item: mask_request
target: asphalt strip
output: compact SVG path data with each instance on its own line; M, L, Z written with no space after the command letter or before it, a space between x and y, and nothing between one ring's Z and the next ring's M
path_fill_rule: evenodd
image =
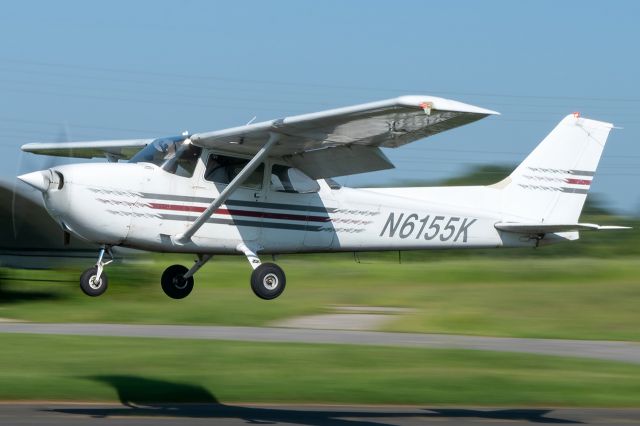
M100 324L66 323L5 323L0 323L0 333L15 333L64 335L189 339L294 343L365 345L450 349L464 349L537 354L587 358L634 363L640 364L640 344L628 342L549 339L487 337L440 334L397 333L366 331L307 329L295 328L207 326L162 325Z

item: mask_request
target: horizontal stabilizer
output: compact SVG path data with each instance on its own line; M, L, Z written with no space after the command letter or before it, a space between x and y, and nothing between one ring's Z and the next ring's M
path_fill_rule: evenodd
M620 226L608 226L586 223L564 224L525 223L499 222L495 224L495 228L502 231L508 232L530 234L538 234L564 232L598 230L612 230L631 229L630 227Z

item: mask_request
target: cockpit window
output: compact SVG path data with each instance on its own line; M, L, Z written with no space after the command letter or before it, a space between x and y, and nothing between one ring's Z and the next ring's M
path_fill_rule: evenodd
M173 174L184 177L192 177L198 160L201 154L201 148L187 142L184 136L172 137L157 139L136 154L129 162L134 163L144 162L154 164L166 171Z
M320 188L317 182L306 175L298 169L282 165L273 165L271 177L271 189L279 192L302 193L313 193L318 192Z

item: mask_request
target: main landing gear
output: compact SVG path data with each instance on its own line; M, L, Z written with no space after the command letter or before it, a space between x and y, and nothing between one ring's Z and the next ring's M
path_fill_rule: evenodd
M244 253L253 269L250 281L252 289L255 295L262 299L267 300L275 299L284 291L286 283L286 279L284 271L277 265L272 263L261 263L258 256L246 246L242 245L237 248ZM198 255L198 259L193 266L189 269L181 265L173 265L167 268L164 272L161 279L161 285L163 290L166 295L174 299L181 299L189 295L193 288L194 284L194 280L193 275L207 262L213 257L210 255Z
M83 272L80 278L80 289L87 295L93 297L100 296L107 290L108 284L108 279L106 274L103 269L107 265L113 262L113 255L111 251L111 247L106 245L101 248L96 265L89 268ZM109 260L105 261L105 255L109 256Z

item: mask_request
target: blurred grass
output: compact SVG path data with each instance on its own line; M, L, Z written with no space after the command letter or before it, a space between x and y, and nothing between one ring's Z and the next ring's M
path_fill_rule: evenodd
M342 305L406 307L413 311L397 316L385 329L396 331L527 337L619 340L640 341L640 310L636 308L640 295L640 263L635 255L618 258L502 258L479 255L470 257L429 259L430 253L403 253L403 264L397 264L397 253L360 255L361 264L354 263L352 254L282 256L277 260L287 273L288 284L285 293L274 301L258 300L248 286L250 268L244 259L236 257L218 257L204 267L196 276L196 286L190 297L178 301L167 298L161 291L158 281L163 269L173 263L191 264L191 257L168 255L153 255L147 263L122 264L109 266L110 288L105 295L94 299L81 295L77 282L79 270L55 271L6 271L0 295L0 318L47 322L83 322L265 325L275 320L293 316L327 312L329 306Z
M271 402L445 404L503 405L602 406L635 407L640 399L640 366L631 364L531 355L478 351L293 344L243 343L236 342L67 336L40 336L3 334L0 356L0 400L57 400L145 402Z

